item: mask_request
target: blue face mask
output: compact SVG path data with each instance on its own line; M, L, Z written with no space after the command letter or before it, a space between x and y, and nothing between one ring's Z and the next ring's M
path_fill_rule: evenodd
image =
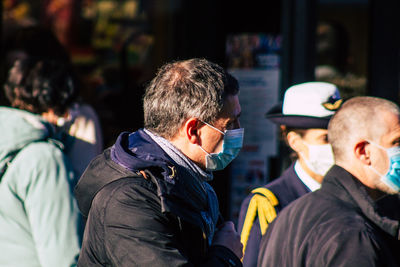
M385 148L375 143L371 142L370 143L386 151L387 154L389 158L390 162L389 168L386 174L382 175L376 170L372 167L371 168L374 172L381 176L381 181L391 188L392 189L398 192L400 192L400 147L398 146L389 148Z
M206 160L206 169L210 171L215 171L224 169L238 154L243 144L244 129L242 128L231 130L227 130L224 132L205 122L204 123L208 126L224 135L222 151L218 153L209 153L199 146L206 154L205 158Z

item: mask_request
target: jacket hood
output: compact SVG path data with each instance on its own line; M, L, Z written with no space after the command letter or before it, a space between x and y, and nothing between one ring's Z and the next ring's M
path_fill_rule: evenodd
M42 117L25 111L6 107L0 107L0 127L1 131L0 146L0 169L2 169L7 160L14 152L18 151L30 143L47 139L52 132L50 124L45 121Z
M196 182L196 178L192 177L185 168L175 163L149 135L143 130L138 130L137 132L131 133L124 132L118 137L117 141L112 147L107 149L90 163L75 188L75 194L80 210L84 216L88 216L92 201L98 192L106 185L123 178L135 178L143 176L139 171L145 171L151 181L156 187L156 193L160 199L161 203L161 211L166 213L170 212L193 221L199 221L194 214L197 214L208 209L208 205L207 194L202 186L202 182Z
M93 159L83 174L75 188L75 195L78 201L78 205L83 215L87 216L90 209L92 200L101 189L106 185L116 180L128 177L142 176L138 171L146 169L151 169L165 177L172 177L174 173L171 161L166 153L142 130L132 133L124 132L119 135L115 144L111 147L107 149L100 155ZM160 196L171 191L173 184L168 184L164 180L157 181L159 197ZM130 151L129 147L135 145Z
M134 172L152 167L152 168L156 167L161 171L164 177L168 177L171 173L171 169L167 167L172 164L173 160L165 153L160 146L156 145L149 135L148 135L141 129L136 132L132 133L125 132L121 133L116 142L111 149L111 159L125 168Z

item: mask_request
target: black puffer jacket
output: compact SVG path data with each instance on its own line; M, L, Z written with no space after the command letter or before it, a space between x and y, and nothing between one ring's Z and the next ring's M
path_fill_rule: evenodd
M185 265L206 266L241 266L240 260L227 247L217 246L209 247L204 230L205 226L199 213L208 207L198 205L199 201L193 201L197 196L193 194L190 183L184 172L180 171L179 166L174 167L163 150L143 131L139 130L135 135L135 155L128 150L128 133L122 134L115 145L93 160L83 175L75 189L75 193L81 211L87 218L81 253L77 266L181 266ZM165 182L164 176L174 176L175 184ZM138 170L145 171L146 179Z
M297 200L283 210L269 227L261 242L258 262L258 266L273 266L298 267L302 266L325 267L330 266L335 267L346 266L350 267L387 266L400 266L399 217L400 204L398 195L388 196L377 202L373 201L368 195L365 188L355 177L339 166L334 166L325 177L321 189L306 195Z

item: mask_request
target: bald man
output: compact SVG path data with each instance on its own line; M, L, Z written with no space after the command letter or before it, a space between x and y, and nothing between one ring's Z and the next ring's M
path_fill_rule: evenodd
M373 97L355 97L345 102L341 108L332 118L328 127L328 137L333 149L336 164L325 176L321 189L306 195L294 202L279 214L277 218L269 227L261 242L258 266L400 266L399 218L398 213L399 208L400 170L396 169L400 162L400 111L397 105L387 100Z

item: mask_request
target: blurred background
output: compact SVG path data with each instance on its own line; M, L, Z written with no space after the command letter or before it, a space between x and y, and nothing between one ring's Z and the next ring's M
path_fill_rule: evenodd
M204 0L200 1L164 0L2 0L0 5L1 23L0 31L1 45L1 83L8 70L9 62L20 49L35 49L58 56L62 53L51 45L47 46L40 34L27 37L26 27L39 26L52 32L65 49L80 82L80 97L96 110L101 123L105 148L112 145L120 131L134 131L142 126L142 95L147 82L152 78L159 67L167 61L197 57L204 57L225 67L238 79L241 87L240 99L243 112L241 122L245 129L245 145L240 155L227 170L216 172L213 184L219 197L222 212L225 217L236 220L240 203L250 190L275 178L288 164L288 151L279 139L278 129L263 118L266 111L281 100L285 89L296 83L317 80L336 83L345 99L357 95L375 95L399 102L400 51L398 24L400 1L376 0L290 0L274 1ZM4 96L0 94L0 104L7 105Z

